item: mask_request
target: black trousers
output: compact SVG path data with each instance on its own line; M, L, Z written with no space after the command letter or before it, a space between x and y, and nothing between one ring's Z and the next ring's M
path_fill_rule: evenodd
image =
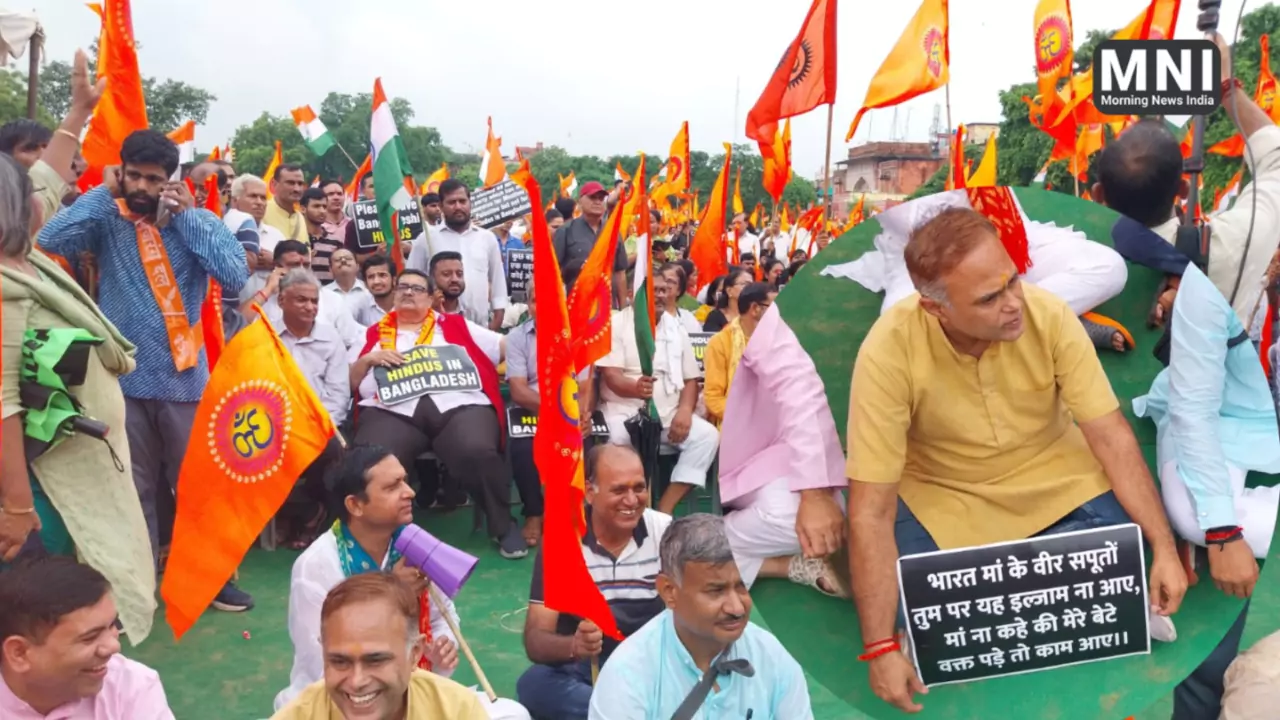
M534 462L532 438L513 438L508 441L513 478L523 506L522 516L527 517L540 517L544 514L543 495L538 471Z
M501 432L496 412L492 406L468 405L441 414L429 395L420 398L413 417L409 418L380 408L361 407L356 426L355 443L381 446L390 450L411 473L417 457L430 450L442 461L451 476L460 481L479 508L487 523L490 537L501 538L511 529L510 500L510 483L500 445Z

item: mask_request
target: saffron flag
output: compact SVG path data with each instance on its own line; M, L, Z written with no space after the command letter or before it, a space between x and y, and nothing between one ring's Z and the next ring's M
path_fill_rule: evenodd
M180 470L172 545L161 588L168 623L179 640L192 627L239 565L250 546L283 503L305 469L320 455L335 432L332 420L261 310L255 308L260 318L233 337L209 379L198 406L189 443Z
M315 155L322 156L335 146L336 142L323 123L308 104L294 109L291 112L294 122L307 145Z
M568 313L575 332L573 354L575 372L581 372L591 366L610 352L612 340L612 281L613 265L620 237L622 216L625 212L625 203L619 202L602 225L597 240L583 265L568 297Z
M559 176L560 191L560 195L567 198L572 198L577 191L578 185L575 175L575 171L571 170L568 176Z
M988 138L984 152L978 166L966 180L966 187L994 187L997 183L997 147L996 136L993 132Z
M924 0L898 41L873 78L862 107L855 116L846 137L846 142L852 139L863 115L870 109L896 105L946 85L949 81L949 45L948 0Z
M789 117L785 123L780 134L775 137L772 151L763 157L762 183L766 191L774 201L775 205L780 202L785 189L791 178L792 172L791 125Z
M1072 71L1073 56L1072 35L1073 31L1069 0L1040 0L1035 10L1034 23L1034 34L1037 77L1041 102L1048 109L1058 110L1056 106L1049 103L1058 99L1057 85L1062 78L1070 78Z
M149 124L132 25L130 0L104 0L103 4L88 5L101 19L96 77L108 81L90 120L81 145L81 152L89 168L78 184L82 190L101 183L104 168L121 163L119 151L124 139L134 131L148 128Z
M797 36L788 47L760 97L746 116L746 137L756 140L764 157L771 153L780 121L809 111L823 104L833 104L836 99L837 64L836 37L837 0L814 0Z
M506 165L503 160L500 149L501 139L494 135L491 116L488 120L487 136L479 172L479 178L484 188L493 187L507 177Z
M273 155L262 178L267 184L267 195L268 199L273 199L273 194L272 186L277 169L283 162L281 141L276 141Z
M632 178L622 167L619 160L616 164L614 177L614 181L631 182Z
M580 544L586 529L584 510L585 491L582 438L579 423L578 389L572 353L574 345L561 272L544 215L534 212L532 216L533 282L538 301L534 318L541 341L537 343L537 364L541 407L549 411L541 413L533 442L534 462L543 481L544 505L542 548L545 606L558 612L589 620L612 638L622 640L611 609L587 570ZM526 190L532 207L541 207L541 191L525 160L511 179Z
M212 151L207 155L206 161L216 161L222 159L222 153L219 147L215 146Z
M704 214L700 217L697 231L690 245L689 259L695 264L699 281L696 291L727 272L726 255L723 248L723 238L726 226L726 212L728 200L728 184L732 149L729 143L724 143L725 155L721 171L712 189Z
M216 280L210 277L206 297L201 307L201 324L208 365L211 371L216 365L225 345L222 309L222 288ZM217 173L211 173L206 178L204 184L205 198L205 208L219 218L223 216L221 197L217 184L218 178Z
M745 212L740 190L740 185L742 168L739 166L736 173L733 197L732 202L734 216Z
M950 144L950 159L951 169L945 185L946 190L964 189L966 176L964 158L965 126L960 123L953 134Z
M404 269L404 257L400 247L401 238L398 223L398 211L415 205L410 187L406 187L406 178L412 176L412 170L379 77L375 81L370 135L375 195L380 224L386 234L386 229L390 228L390 244L387 248L398 273Z
M447 180L450 176L447 163L442 163L440 168L434 172L425 180L420 189L420 194L425 195L429 193L438 193L440 184Z
M1280 88L1270 66L1269 45L1269 35L1263 34L1260 38L1260 56L1259 73L1253 101L1276 122L1280 122L1280 103L1276 103L1276 93ZM1240 157L1246 151L1243 136L1237 133L1207 148L1207 152L1228 157ZM1184 141L1184 157L1189 156L1189 145ZM1188 138L1191 133L1192 123L1188 123Z
M177 145L179 152L179 165L195 162L195 129L196 125L193 120L189 120L175 130L167 134L168 138ZM181 166L175 172L175 178L179 177L181 172Z
M372 172L372 154L366 156L366 157L357 170L351 181L346 188L346 197L353 202L361 199L359 195L361 182L363 178Z
M691 168L688 121L685 121L670 147L667 162L667 177L666 186L670 192L683 192L689 190Z

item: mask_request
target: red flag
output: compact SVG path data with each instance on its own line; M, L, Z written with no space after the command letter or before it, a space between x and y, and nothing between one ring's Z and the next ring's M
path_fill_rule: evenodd
M757 102L747 115L746 136L757 141L763 156L771 155L777 132L777 124L783 119L803 114L822 104L834 104L836 97L836 18L837 0L814 0L797 37L791 43Z
M579 372L591 366L610 352L612 341L612 284L613 264L618 245L625 202L621 198L602 226L594 247L582 267L568 298L568 309L572 327L576 329L573 353L575 369Z
M222 311L222 288L216 280L210 277L206 298L201 308L202 330L209 370L214 368L222 352L225 342ZM221 197L217 184L218 178L217 173L210 173L204 181L206 197L205 207L219 218L223 216Z
M545 497L542 546L544 605L552 610L592 621L609 637L621 640L611 609L588 572L580 543L585 532L582 436L579 425L578 389L574 367L572 334L561 273L543 213L532 214L533 282L538 301L534 320L538 329L537 360L541 409L534 441L534 459L543 483ZM532 207L541 207L541 190L529 170L527 159L510 178L527 191Z

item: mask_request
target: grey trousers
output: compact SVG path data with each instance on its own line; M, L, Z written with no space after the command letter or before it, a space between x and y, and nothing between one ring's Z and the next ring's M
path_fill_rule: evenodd
M186 451L198 403L179 403L126 397L126 427L132 462L132 475L147 524L154 557L158 560L160 530L157 509L157 501L161 493L175 494L180 470Z

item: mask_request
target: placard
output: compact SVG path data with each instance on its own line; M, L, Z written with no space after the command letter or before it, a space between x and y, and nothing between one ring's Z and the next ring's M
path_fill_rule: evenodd
M485 229L491 229L509 220L513 220L531 212L532 208L526 191L508 178L491 188L474 191L471 196L471 215L473 223Z
M693 350L694 356L697 361L700 372L705 376L705 349L710 340L716 333L688 333Z
M915 664L925 685L934 686L1030 672L1150 652L1147 588L1141 532L1136 524L1130 524L1006 543L908 556L898 559L899 583Z
M527 293L532 281L533 263L533 249L512 249L507 252L507 286L509 295L513 298L522 301L527 301Z
M374 378L377 384L379 400L385 405L390 406L413 400L427 394L454 392L481 391L482 387L480 377L474 363L464 348L454 345L432 346L422 345L405 352L406 363L398 367L374 367Z
M370 251L381 249L385 240L377 210L376 200L366 200L352 204L353 220L356 224L357 246L359 250ZM401 243L408 242L422 234L424 225L420 211L415 201L410 207L398 210L398 223Z
M507 406L508 422L508 433L511 438L516 439L523 438L532 439L536 433L537 423L537 413L525 409L516 405L512 404ZM610 434L602 412L596 411L592 416L592 426L591 435L597 437L606 437Z

